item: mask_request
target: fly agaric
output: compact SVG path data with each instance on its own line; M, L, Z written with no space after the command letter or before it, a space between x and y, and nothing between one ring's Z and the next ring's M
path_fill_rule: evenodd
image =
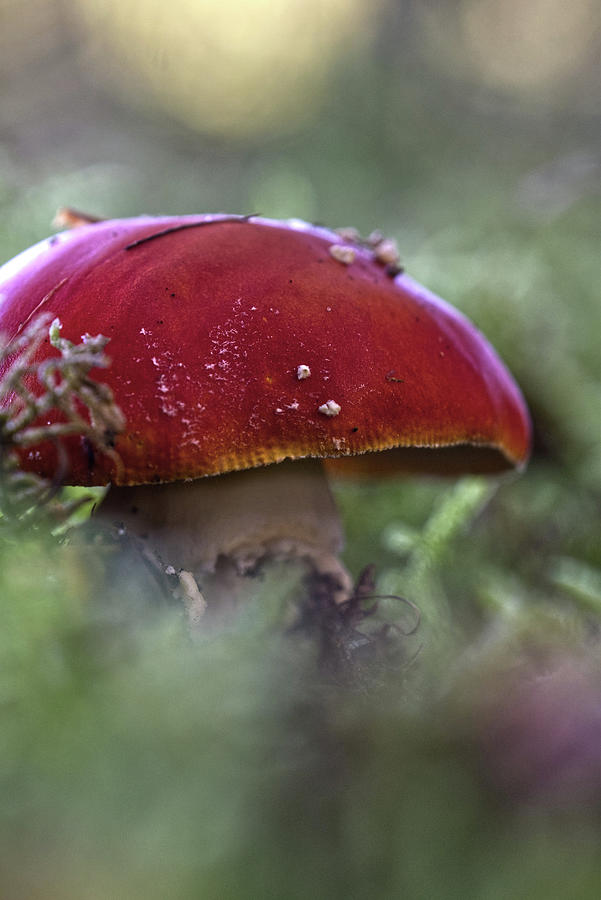
M381 234L362 242L350 228L336 233L297 220L275 221L253 216L210 215L95 221L76 214L76 229L55 235L22 253L0 270L0 331L14 338L40 310L58 316L68 339L90 332L107 335L112 366L98 375L112 390L128 424L115 443L121 467L74 438L64 440L69 467L68 484L112 485L99 513L143 541L165 568L198 587L208 600L240 589L245 574L274 559L296 559L308 571L328 579L336 600L350 596L351 581L339 558L343 534L323 469L362 474L381 472L495 472L524 466L530 450L530 419L518 387L488 342L465 317L401 272ZM52 478L57 464L56 448L48 442L22 455L22 467ZM40 352L42 356L55 353L49 343Z

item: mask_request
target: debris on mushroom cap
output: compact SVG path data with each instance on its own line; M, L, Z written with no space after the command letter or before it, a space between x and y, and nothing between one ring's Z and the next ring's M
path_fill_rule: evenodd
M399 262L400 258L397 244L394 239L384 239L376 245L374 249L374 256L377 261L384 264L394 264Z
M419 452L421 468L438 469L438 453L414 448L456 448L456 471L501 470L525 464L530 448L530 420L519 389L487 341L466 318L405 275L393 280L370 246L352 246L357 266L322 265L337 242L336 233L304 223L219 215L128 219L88 224L42 242L0 268L0 330L13 337L41 303L62 321L65 339L77 339L85 332L110 336L111 368L102 374L127 420L126 430L115 442L125 470L120 482L105 459L91 460L76 440L65 439L70 484L130 484L188 479L309 456L332 457L332 445L325 421L316 427L316 417L335 414L324 400L324 386L350 426L345 445L335 452L369 471L376 451ZM58 461L55 447L39 445L39 458L23 459L23 466L52 478ZM31 362L36 363L57 351L43 344ZM291 354L305 362L291 368ZM299 401L307 416L293 414Z
M400 255L396 241L392 238L386 238L380 230L374 230L364 239L356 228L350 227L336 228L336 233L345 241L357 244L372 251L375 260L386 267L386 272L391 278L403 272L403 268L400 261ZM339 249L333 255L338 258Z
M58 228L75 228L101 221L99 218L69 207L60 207L57 211L53 220L53 225Z
M359 230L351 226L346 227L341 227L336 229L336 233L344 242L355 243L361 243L361 236Z
M336 416L341 412L341 407L335 400L329 400L323 404L318 407L318 411L324 415L329 416Z
M386 273L389 277L394 278L398 275L404 273L404 268L399 261L391 263L387 264L385 268Z
M330 255L335 259L345 265L350 265L355 261L356 253L353 248L337 244L333 244L329 249Z
M375 247L385 239L383 234L381 230L375 229L369 234L365 240L366 245L371 247Z

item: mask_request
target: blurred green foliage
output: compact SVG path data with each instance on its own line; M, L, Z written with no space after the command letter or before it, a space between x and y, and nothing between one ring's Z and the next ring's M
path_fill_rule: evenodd
M601 877L601 802L599 736L601 593L601 308L598 293L599 162L586 47L570 78L521 87L513 69L465 44L492 2L450 2L385 4L375 39L356 57L338 57L327 74L327 88L296 135L256 135L234 141L204 134L196 111L188 127L161 108L138 110L130 97L98 90L74 39L47 27L42 62L14 58L20 84L0 149L0 256L3 261L48 234L55 208L65 204L106 216L224 210L309 218L335 226L379 227L398 240L407 271L470 315L496 346L526 393L534 418L537 446L529 470L518 479L337 484L335 489L347 533L346 562L354 574L374 562L378 593L406 598L419 609L416 632L414 607L386 598L365 627L394 623L384 655L366 648L344 670L323 670L314 637L291 631L279 584L261 582L248 609L226 630L191 641L180 610L153 602L149 573L122 567L109 583L110 553L71 533L52 536L41 527L26 535L2 529L0 554L0 895L19 898L359 898L464 898L468 900L596 898ZM34 20L14 14L4 30L9 46L28 47ZM538 688L563 677L555 706ZM512 91L490 86L495 72ZM538 58L540 74L558 53ZM589 4L573 4L584 23Z
M0 546L2 687L0 865L11 897L307 897L532 897L595 897L599 873L598 809L590 796L536 792L538 756L535 751L525 787L517 778L496 784L502 762L485 745L492 724L498 726L498 707L515 684L517 666L529 684L542 659L552 672L554 654L582 653L587 644L583 619L572 611L517 595L520 589L491 578L487 588L504 599L487 613L487 625L468 638L460 620L434 643L422 634L399 640L399 659L384 669L364 660L362 671L373 678L334 677L319 666L315 640L282 631L281 583L268 584L228 630L190 642L181 614L158 610L142 598L136 572L109 591L101 591L102 563L93 549L37 539ZM458 505L474 507L473 483L439 503L420 539L436 549L430 559L430 577L437 575L437 586L414 596L416 600L452 602L437 526L447 554L460 559L466 540L447 540L458 521ZM543 744L554 736L543 731L538 737ZM442 527L444 507L453 514Z

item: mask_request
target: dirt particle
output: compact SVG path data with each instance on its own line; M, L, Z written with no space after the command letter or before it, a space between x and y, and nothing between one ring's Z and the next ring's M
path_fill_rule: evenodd
M378 228L369 234L365 242L368 246L375 247L384 240L384 235Z
M387 265L385 269L387 276L394 279L397 275L401 274L405 271L403 266L399 262L393 263Z
M353 248L346 246L335 244L329 248L330 255L339 262L345 265L351 265L355 260L356 256L356 252Z
M394 373L394 370L390 370L385 377L387 382L396 383L404 383L404 379L396 377Z
M395 240L390 238L383 238L374 248L374 256L377 262L388 265L398 264L400 259L398 248Z
M346 227L337 228L336 232L343 241L351 243L361 243L361 237L360 233L357 228L350 226Z
M328 400L327 402L318 407L318 411L322 414L326 416L331 417L338 416L341 410L341 406L337 402L333 400Z

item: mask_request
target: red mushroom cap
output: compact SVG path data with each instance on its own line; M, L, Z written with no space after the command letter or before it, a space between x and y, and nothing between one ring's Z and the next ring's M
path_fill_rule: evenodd
M404 274L394 277L371 250L344 240L334 233L302 223L229 216L189 216L102 221L56 235L30 248L0 269L0 331L13 339L39 311L59 317L65 337L75 341L84 333L107 335L112 366L96 375L111 387L128 424L115 445L124 466L118 477L112 460L99 454L93 459L77 439L66 439L71 483L88 484L165 482L221 473L303 457L354 457L343 461L357 471L373 471L379 450L385 467L464 471L489 471L524 465L529 454L531 435L528 413L517 385L485 338L465 317ZM24 467L52 476L57 452L50 444L24 455ZM56 353L48 343L40 355Z

